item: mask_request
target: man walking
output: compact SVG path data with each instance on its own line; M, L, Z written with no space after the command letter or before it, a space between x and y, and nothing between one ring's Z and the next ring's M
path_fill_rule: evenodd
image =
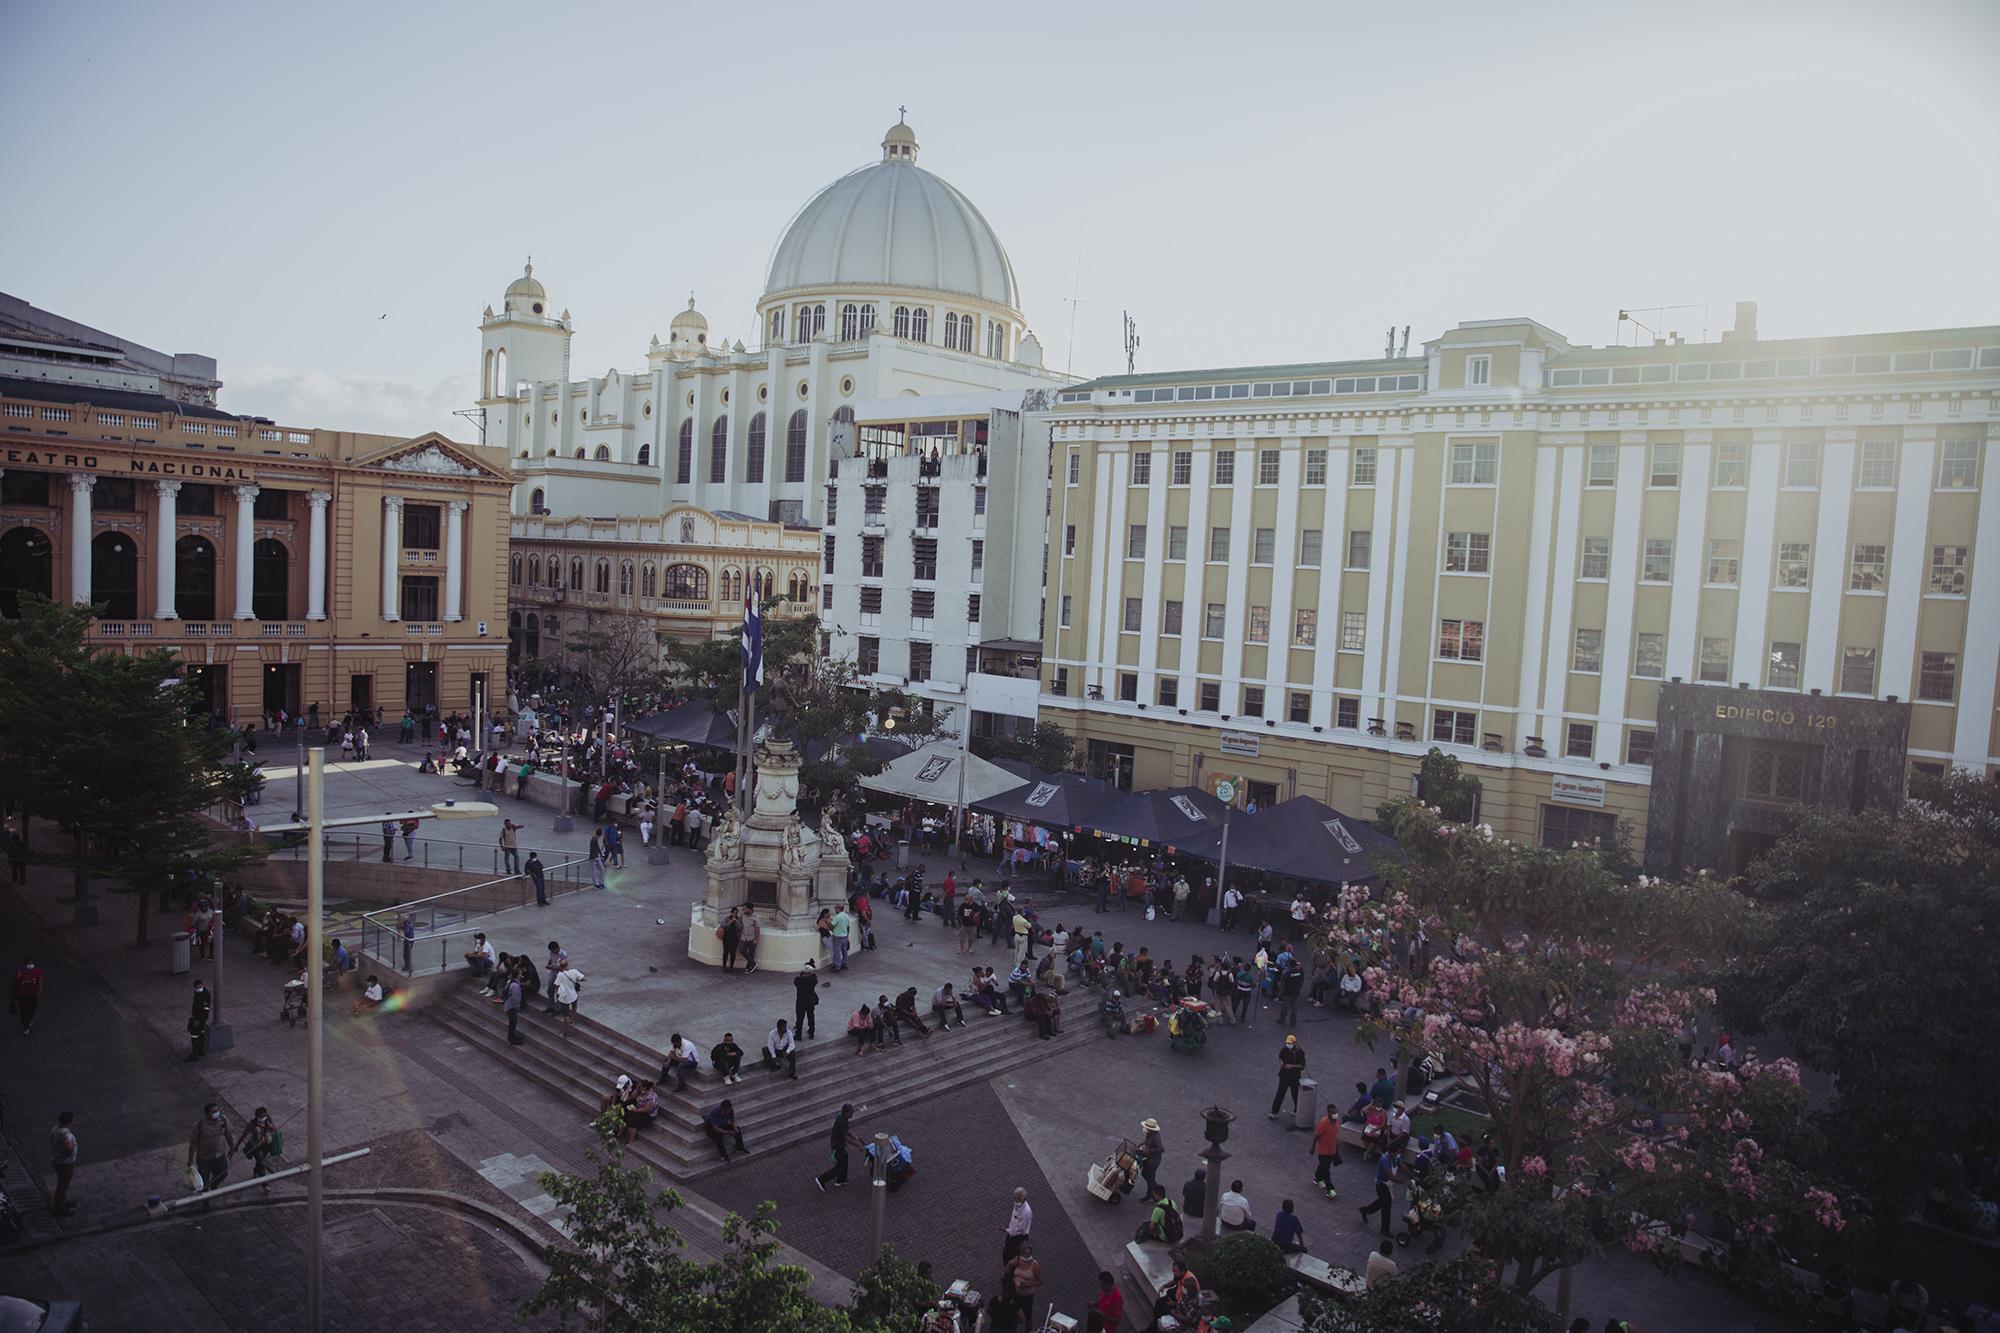
M406 851L403 860L408 861L415 859L414 839L419 827L419 821L413 818L404 820L400 826L400 832L403 839Z
M832 1125L830 1135L830 1166L815 1178L816 1184L823 1194L828 1184L843 1186L848 1182L849 1155L848 1148L865 1146L862 1141L851 1132L851 1119L855 1108L850 1104L843 1104Z
M73 1130L74 1113L67 1109L59 1113L56 1124L50 1135L51 1159L56 1186L50 1209L54 1216L61 1217L75 1210L75 1205L68 1201L68 1192L79 1153L78 1143Z
M557 1005L557 981L559 974L569 966L569 957L558 941L551 939L548 943L545 970L547 1003L543 1012L545 1016L554 1016L559 1012Z
M197 1061L206 1053L210 1018L213 1006L212 996L201 979L197 977L193 984L192 1002L188 1028L191 1044L190 1054L185 1058L187 1062Z
M1221 909L1220 924L1225 932L1234 932L1242 894L1232 885L1224 891L1220 905Z
M600 890L606 889L605 872L606 844L601 830L594 829L590 840L588 853L593 875L593 887Z
M505 818L498 842L502 852L503 862L506 872L510 874L520 874L521 866L518 850L518 832L523 826L515 823L511 818Z
M1279 996L1279 1021L1283 1026L1296 1024L1299 998L1304 986L1305 971L1296 954L1288 949L1280 954L1278 961L1278 971L1275 983Z
M1305 1054L1295 1035L1287 1035L1281 1048L1279 1059L1278 1085L1268 1118L1276 1118L1288 1090L1291 1096L1293 1113L1297 1113L1300 1090L1300 1084L1306 1061Z
M819 984L816 964L809 958L793 980L795 991L795 1012L793 1024L794 1033L801 1039L816 1039L816 1010L818 1003L817 989Z
M536 851L531 850L525 866L525 873L534 886L537 904L543 906L549 905L546 889L544 865Z
M204 1105L201 1117L191 1134L189 1143L188 1164L198 1170L204 1191L211 1191L219 1187L226 1177L229 1165L229 1152L232 1136L223 1114L215 1102Z
M506 983L504 1004L508 1027L507 1039L510 1045L525 1045L525 1039L520 1034L518 1028L520 1013L522 1005L522 988L518 971L509 975Z
M9 1012L18 1018L23 1037L31 1033L45 981L44 974L31 955L24 960L14 977L10 994Z
M976 903L968 898L959 902L956 907L957 943L957 953L963 955L971 953L976 936L980 909Z
M833 969L837 972L846 970L852 927L852 918L844 905L832 917L829 938Z
M1017 1187L1013 1192L1013 1202L1004 1237L1002 1258L1003 1266L1015 1257L1030 1236L1034 1211L1027 1200L1027 1191L1022 1187Z
M743 910L739 946L746 976L756 971L756 949L762 930L755 916L755 905L746 905Z
M1329 1099L1320 1120L1316 1123L1313 1133L1312 1151L1316 1155L1318 1163L1313 1182L1324 1189L1329 1198L1337 1198L1337 1190L1331 1178L1331 1168L1342 1164L1341 1149L1341 1124L1336 1103Z
M1372 1214L1380 1211L1380 1233L1385 1237L1391 1235L1393 1205L1391 1185L1397 1166L1395 1156L1384 1151L1378 1158L1374 1185L1375 1199L1371 1204L1363 1206L1358 1210L1364 1221Z
M406 975L413 972L412 958L416 932L414 916L406 913L401 920L401 931L403 943L403 970Z

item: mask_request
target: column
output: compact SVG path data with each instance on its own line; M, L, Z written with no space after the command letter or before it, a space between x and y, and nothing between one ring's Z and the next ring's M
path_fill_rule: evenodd
M176 499L181 482L162 480L154 483L159 499L155 522L155 544L156 602L155 619L177 619L175 546L177 538Z
M399 565L403 498L395 496L385 496L383 518L381 589L381 619L388 621L399 621Z
M308 604L307 621L322 621L326 619L327 527L328 506L332 497L330 492L313 491L309 493L310 515Z
M89 604L92 599L92 492L96 479L93 474L73 473L68 477L73 499L71 512L69 545L71 593L72 601L79 604Z
M448 621L462 621L463 537L464 516L469 506L468 501L452 501L447 506L448 515L446 537L446 573L444 619Z
M261 490L257 485L243 485L233 488L236 502L233 559L235 577L234 620L254 619L252 604L254 586L253 552L254 542L254 502Z

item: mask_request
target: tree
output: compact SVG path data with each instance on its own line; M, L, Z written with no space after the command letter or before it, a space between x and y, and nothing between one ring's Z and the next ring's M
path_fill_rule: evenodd
M1744 886L1771 907L1766 932L1719 985L1724 1017L1744 1030L1781 1032L1801 1061L1834 1075L1837 1090L1824 1127L1832 1144L1904 1144L1908 1150L1829 1153L1828 1168L1845 1172L1886 1218L1920 1206L1933 1189L1955 1197L1966 1187L1965 1156L2000 1139L2000 963L2000 788L1967 773L1916 779L1911 801L1898 808L1860 814L1805 809L1791 832L1749 867Z
M1794 1064L1748 1061L1735 1072L1690 1067L1678 1057L1678 1036L1685 1017L1714 995L1690 982L1751 938L1748 906L1732 890L1704 876L1686 884L1617 877L1595 850L1530 848L1494 837L1490 827L1451 823L1430 806L1398 800L1382 807L1382 826L1404 844L1405 860L1389 870L1385 897L1346 892L1334 935L1365 961L1367 985L1388 1003L1360 1027L1366 1039L1387 1033L1410 1055L1434 1054L1475 1089L1493 1116L1492 1151L1505 1179L1446 1200L1446 1216L1521 1294L1611 1242L1673 1262L1672 1235L1699 1218L1708 1233L1729 1240L1729 1273L1741 1285L1777 1300L1789 1289L1782 1272L1783 1252L1807 1253L1846 1226L1838 1198L1798 1165L1819 1148Z
M1472 821L1476 816L1482 785L1478 778L1465 775L1458 759L1433 746L1426 754L1420 765L1418 793L1422 801L1437 808L1445 818L1457 822Z
M634 614L593 614L568 635L564 645L577 681L592 703L607 701L614 694L629 699L654 693L662 684L661 647L649 618Z
M149 896L180 874L208 875L265 855L261 842L222 839L206 812L224 801L245 799L263 781L249 765L230 759L230 734L191 721L192 693L180 678L181 661L165 649L134 655L96 650L88 641L90 608L24 597L19 619L0 621L0 765L25 809L66 824L72 837L68 852L40 854L43 862L69 867L75 875L81 917L91 878L122 881L139 890L137 944L148 942Z
M1044 772L1060 773L1074 770L1078 762L1077 749L1073 735L1057 723L1038 720L1025 732L981 738L973 748L984 758L1023 761Z
M875 1261L857 1277L852 1313L858 1327L900 1331L917 1329L924 1315L935 1307L941 1290L937 1283L919 1273L915 1265L900 1257L891 1246L885 1244Z
M1331 1300L1308 1293L1300 1298L1306 1333L1371 1333L1388 1328L1410 1333L1553 1333L1559 1326L1556 1316L1536 1298L1496 1279L1491 1264L1472 1254L1451 1259L1419 1263L1357 1297Z

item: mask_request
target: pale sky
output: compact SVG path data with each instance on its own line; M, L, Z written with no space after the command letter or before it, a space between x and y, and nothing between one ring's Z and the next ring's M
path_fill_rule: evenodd
M473 429L450 416L476 389L479 317L531 253L556 305L574 316L573 373L635 368L692 289L715 334L756 345L753 315L770 250L790 216L817 188L878 156L881 134L906 102L926 166L964 191L987 215L1013 259L1028 320L1055 366L1084 374L1121 371L1120 310L1138 322L1141 370L1378 356L1385 328L1412 324L1411 349L1461 320L1529 315L1582 343L1609 343L1619 307L1705 306L1710 337L1730 326L1732 302L1755 298L1764 337L2000 323L2000 3L691 5L0 2L0 290L170 352L218 358L225 407L289 424L414 433ZM1699 338L1701 309L1676 312L1666 322Z

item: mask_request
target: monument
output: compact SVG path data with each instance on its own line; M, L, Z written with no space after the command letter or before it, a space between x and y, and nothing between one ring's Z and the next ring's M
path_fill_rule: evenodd
M816 921L821 908L838 906L845 898L850 862L841 836L826 819L817 831L804 827L796 810L800 757L789 741L766 741L757 747L752 810L740 820L733 805L714 828L706 861L707 886L703 899L692 906L688 952L693 961L720 966L723 947L717 933L732 908L753 908L761 930L756 961L761 968L795 970L808 960L822 961Z

